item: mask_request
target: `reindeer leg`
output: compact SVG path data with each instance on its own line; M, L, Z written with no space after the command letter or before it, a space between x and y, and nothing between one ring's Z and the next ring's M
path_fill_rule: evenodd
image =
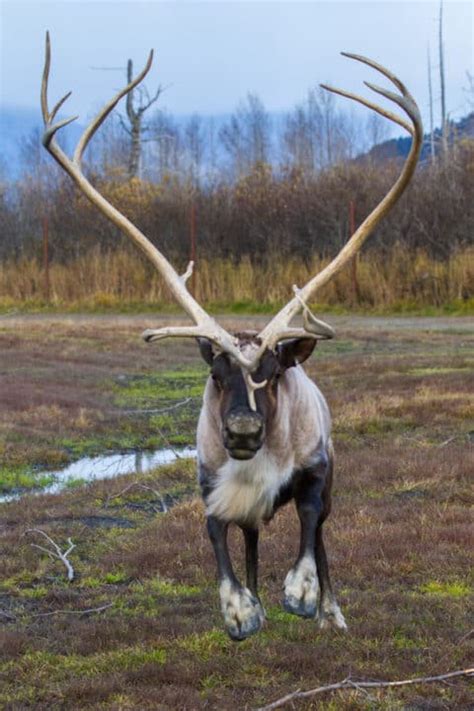
M347 625L332 590L329 573L329 568L323 538L322 522L316 530L315 554L319 581L321 593L320 598L318 618L318 625L321 630L327 629L333 627L340 630L347 631Z
M209 536L213 546L216 558L220 583L220 595L221 607L227 632L233 640L240 641L259 631L264 621L264 612L257 597L247 588L241 585L234 574L227 544L228 523L221 521L213 516L207 516L207 525Z
M315 541L316 531L323 506L321 494L325 481L325 468L318 464L314 469L301 472L296 475L294 495L298 514L301 525L300 548L296 563L286 576L284 587L284 608L290 613L305 617L315 617L317 610L319 586L315 556Z
M246 582L248 588L257 599L259 599L258 592L258 543L259 533L258 528L250 528L243 526L241 526L245 542L246 566Z

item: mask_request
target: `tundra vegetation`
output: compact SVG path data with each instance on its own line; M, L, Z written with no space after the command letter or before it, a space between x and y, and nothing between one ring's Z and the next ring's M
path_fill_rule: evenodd
M100 192L144 232L172 262L184 270L190 257L190 222L194 211L196 231L195 295L200 303L218 308L269 310L286 301L294 283L302 284L345 245L351 231L350 204L354 205L356 226L373 208L394 182L408 149L409 137L383 143L389 124L375 114L365 124L340 107L336 97L312 91L300 106L276 123L255 96L250 96L219 131L195 116L184 126L159 110L150 125L138 175L130 176L126 169L129 139L113 116L98 130L93 149L84 154L84 170ZM14 183L4 175L0 180L0 308L123 309L168 306L171 297L152 266L127 245L123 236L82 196L41 147L38 132L25 141L23 175ZM318 293L320 306L366 310L444 310L462 312L472 309L473 288L474 180L473 113L452 128L448 156L431 161L425 149L410 188L376 230L357 263L357 280L349 268ZM49 226L49 284L45 280L42 232L45 217ZM65 147L73 143L65 128L61 138Z
M473 411L470 394L474 356L472 334L466 319L358 319L333 316L339 339L319 346L306 368L327 396L334 417L336 464L333 517L327 523L328 548L336 570L335 588L350 628L350 634L318 633L314 622L286 614L281 605L283 578L296 554L297 522L291 506L281 509L262 534L261 591L268 619L260 634L236 646L223 631L215 584L215 568L195 480L195 463L182 460L139 477L129 476L77 486L58 495L30 495L1 506L0 555L1 704L5 709L98 708L122 709L213 708L255 708L298 688L306 689L346 678L396 679L435 674L466 667L472 659L472 553L470 525ZM192 443L206 369L192 343L165 343L152 351L136 335L152 321L144 317L3 317L0 332L0 370L4 374L0 400L0 439L2 488L20 487L39 462L52 464L109 447L130 448L173 441ZM356 688L317 698L317 708L326 710L421 708L469 709L473 698L466 679L442 685L370 691L370 697ZM63 564L30 545L43 542L24 532L33 527L44 531L64 549L70 537L77 547L69 554L77 576L69 583ZM244 565L238 530L230 542L240 575ZM244 323L230 316L225 325L237 331ZM302 709L316 708L309 698L294 705ZM181 403L177 409L155 414L159 410ZM163 499L171 511L161 513Z

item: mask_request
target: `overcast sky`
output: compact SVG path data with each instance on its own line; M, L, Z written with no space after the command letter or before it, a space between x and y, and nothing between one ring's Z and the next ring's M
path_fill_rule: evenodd
M426 118L428 105L427 72L427 46L431 46L437 115L439 104L437 38L438 3L402 1L351 2L228 2L224 0L213 2L119 2L112 0L96 2L2 0L1 5L1 106L38 107L45 29L51 32L53 59L50 90L50 105L70 88L73 92L67 111L85 118L100 106L124 81L126 59L132 58L137 69L143 65L150 47L156 50L156 60L147 85L151 89L160 83L167 87L160 104L179 114L230 112L248 91L257 92L269 110L285 110L302 100L308 88L323 80L359 92L364 79L374 80L373 71L338 55L343 50L367 55L388 66L404 80L417 98ZM471 2L444 1L445 58L447 83L447 108L455 118L467 113L466 71L473 71L473 6ZM115 71L102 71L96 67L119 68Z

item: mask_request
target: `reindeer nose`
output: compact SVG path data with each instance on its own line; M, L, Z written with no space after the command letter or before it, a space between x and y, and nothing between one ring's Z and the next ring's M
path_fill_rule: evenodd
M262 433L264 424L262 416L258 413L252 413L247 410L241 410L229 414L226 420L226 429L229 434L236 437L257 436Z

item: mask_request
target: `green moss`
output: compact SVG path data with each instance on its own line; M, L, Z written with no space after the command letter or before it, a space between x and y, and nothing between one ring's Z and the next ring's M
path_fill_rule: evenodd
M49 590L44 586L40 585L32 588L22 588L21 593L22 597L32 599L40 599L48 594Z
M394 633L393 637L394 645L397 649L401 650L412 649L416 649L422 645L409 637L401 630L397 629Z
M87 479L81 478L72 478L65 481L65 488L68 489L74 489L83 486L88 483Z
M210 691L214 689L224 688L231 685L231 681L227 678L217 673L213 673L209 675L202 678L200 682L200 687L203 692Z
M217 629L213 629L200 634L193 634L181 639L177 640L176 644L179 648L196 656L203 661L207 661L217 653L229 648L232 644L225 632Z
M54 477L43 472L36 472L30 467L26 465L19 465L17 466L4 466L0 467L0 493L6 493L18 490L24 490L42 488L50 484L54 481Z
M108 584L118 584L122 583L127 582L128 576L124 572L120 571L116 571L114 572L110 572L105 574L104 578L104 582Z
M104 580L102 578L91 576L83 577L80 582L82 587L95 589L100 587L104 584Z
M438 580L433 580L421 585L419 589L423 593L435 596L444 597L451 597L458 598L470 595L472 591L471 587L465 583L461 581L442 582Z
M164 405L176 400L184 400L188 398L201 398L204 384L207 376L207 370L203 364L192 368L172 370L150 374L130 377L125 383L115 384L114 388L117 404L123 406L140 408L153 407L159 408L162 403Z
M148 663L164 664L167 657L165 648L146 648L137 645L86 656L82 656L73 654L61 655L43 651L31 651L26 653L20 661L12 661L0 666L0 670L4 672L12 671L16 667L18 675L24 675L35 678L41 677L50 681L60 681L69 677L92 677L107 673L111 670L135 670Z

